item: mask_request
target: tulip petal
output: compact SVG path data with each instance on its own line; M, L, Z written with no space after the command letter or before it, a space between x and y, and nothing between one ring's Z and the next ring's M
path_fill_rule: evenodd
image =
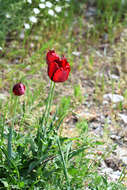
M54 50L49 50L46 56L46 60L47 64L51 64L49 63L56 61L54 60L59 60L60 59L58 55L56 54Z
M58 69L55 73L53 77L53 81L56 82L63 82L67 80L69 75L69 70L64 70L63 68L59 68L61 69Z
M70 66L65 57L64 57L61 59L56 61L60 67L61 67L65 70L67 70L68 69L70 73Z
M53 77L55 72L59 69L58 64L55 62L53 62L49 64L48 67L48 74L50 78L51 80L52 78Z

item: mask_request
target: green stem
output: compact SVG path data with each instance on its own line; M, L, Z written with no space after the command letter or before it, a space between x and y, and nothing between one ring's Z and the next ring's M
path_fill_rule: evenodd
M53 98L53 93L55 85L56 84L52 81L51 80L50 88L47 100L45 109L44 113L42 117L41 128L39 126L37 136L39 148L38 154L40 155L41 154L42 156L42 145L43 147L42 141L42 137L46 138L47 124L50 112L52 100Z
M53 97L54 92L55 84L56 83L52 82L51 87L51 95L49 100L49 104L47 112L46 124L47 124L49 117L51 107L52 103Z
M17 97L14 98L16 98L14 106L14 114L12 122L12 124L9 129L8 140L8 161L10 164L10 161L12 157L12 140L13 130L15 122L16 109L17 105Z
M64 169L64 173L66 180L67 190L70 190L70 184L68 176L67 169L64 157L64 155L61 149L61 145L60 142L59 137L57 137L57 141L60 153L63 164Z
M11 125L9 129L8 140L8 159L10 160L12 156L12 127Z
M46 105L44 116L43 115L44 119L43 117L42 127L46 128L46 124L47 124L50 112L52 100L53 99L53 95L55 84L53 81L51 81L50 90L48 97L48 99Z

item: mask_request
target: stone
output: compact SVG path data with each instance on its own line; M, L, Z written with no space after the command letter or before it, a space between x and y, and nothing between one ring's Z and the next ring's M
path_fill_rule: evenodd
M122 97L121 95L108 93L107 95L106 93L103 97L104 100L106 100L110 101L114 103L118 103L123 101L124 99L123 95Z
M126 143L127 143L127 137L124 137L123 142Z
M108 101L104 100L102 104L104 105L108 104Z
M111 77L111 79L118 80L119 78L119 76L113 74L109 77Z
M116 154L117 152L117 157L125 164L127 164L127 148L125 147L117 147Z
M127 115L123 114L119 114L119 115L125 124L127 124Z
M111 135L110 138L114 140L120 140L122 138L119 136L115 135Z

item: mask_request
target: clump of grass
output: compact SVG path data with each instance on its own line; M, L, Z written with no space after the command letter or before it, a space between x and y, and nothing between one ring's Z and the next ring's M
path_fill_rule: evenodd
M74 97L81 103L83 101L83 97L80 85L75 85L74 88Z

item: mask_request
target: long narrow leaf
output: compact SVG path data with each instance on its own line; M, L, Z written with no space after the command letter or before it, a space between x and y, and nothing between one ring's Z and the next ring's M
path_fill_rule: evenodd
M65 159L66 163L67 163L69 156L70 150L71 152L72 142L71 142L67 145L66 152L66 158Z
M83 147L82 147L76 150L73 150L69 155L68 157L69 161L72 157L76 156L82 152L89 147L85 146Z
M32 161L34 162L30 163L29 167L28 172L29 173L42 162L47 158L48 158L48 155L47 154L43 156L37 161Z

